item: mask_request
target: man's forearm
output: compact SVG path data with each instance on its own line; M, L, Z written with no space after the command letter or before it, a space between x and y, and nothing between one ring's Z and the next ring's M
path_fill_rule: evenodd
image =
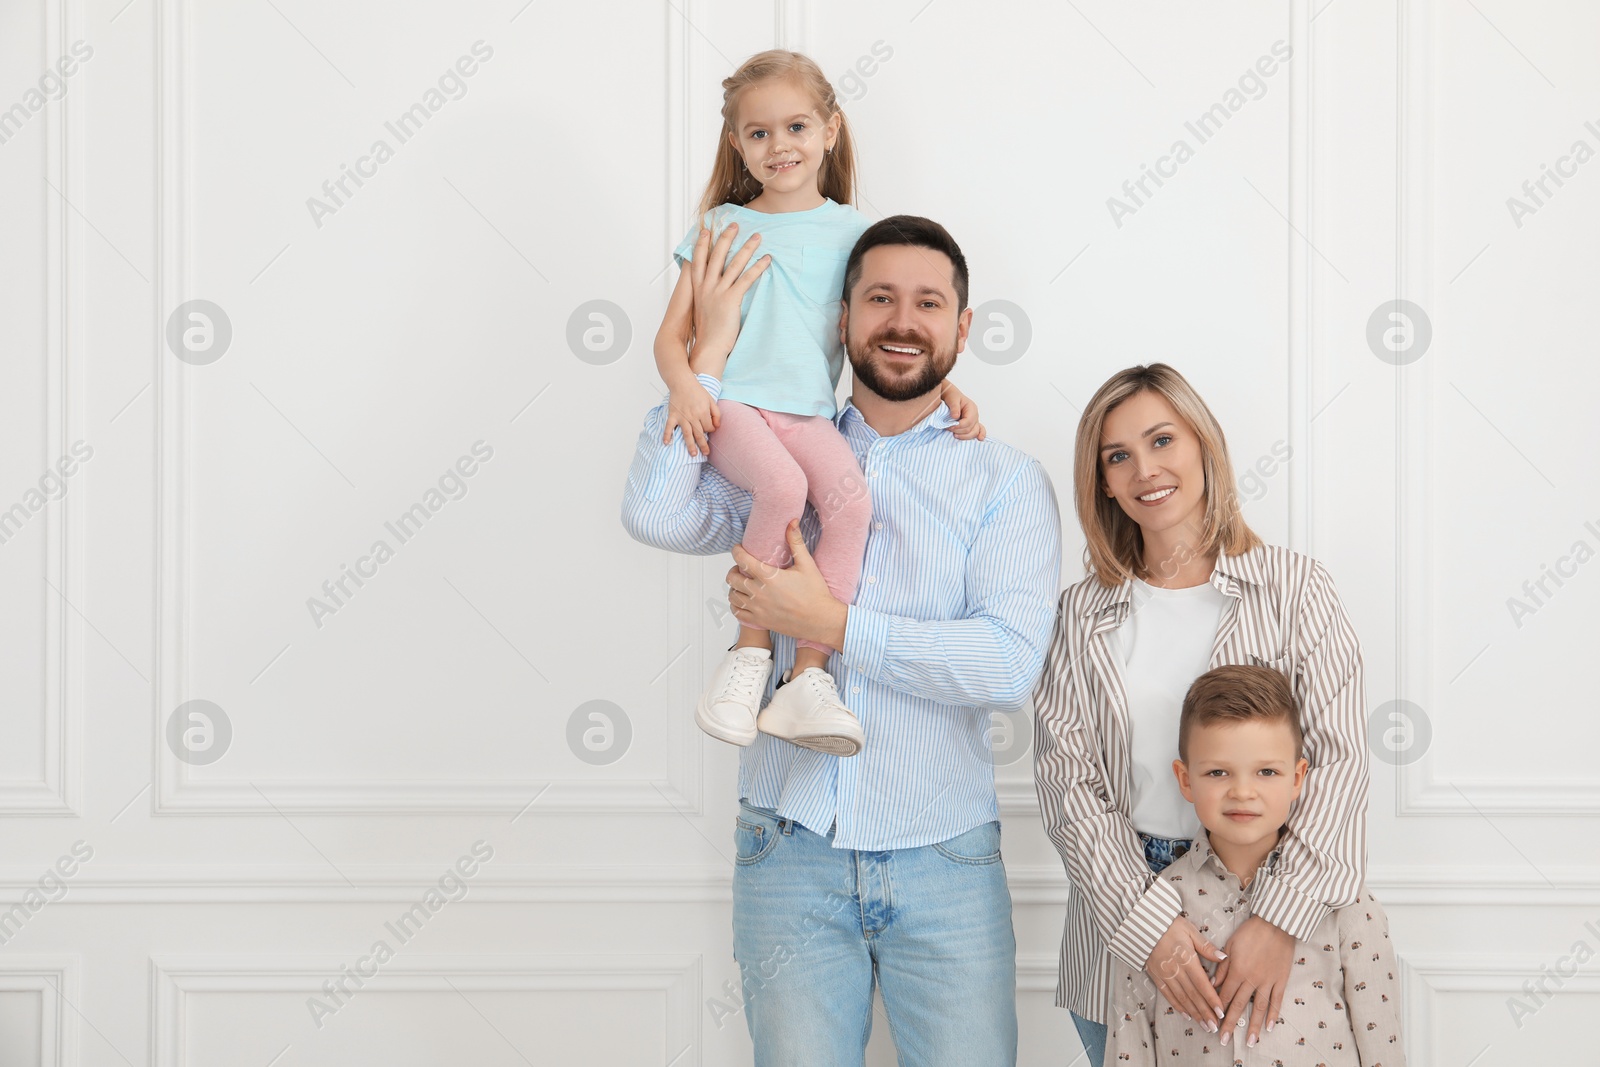
M924 621L856 607L850 609L848 637L839 647L850 666L888 687L948 704L1013 709L1024 705L1042 666L1044 638L1033 644L995 618Z
M682 431L675 429L670 443L661 443L668 405L664 402L648 412L627 477L621 511L623 526L635 540L672 551L701 555L726 551L740 542L749 508L749 494L730 484L708 465L705 456L691 457L682 443ZM715 399L720 384L715 379L707 378L700 380Z

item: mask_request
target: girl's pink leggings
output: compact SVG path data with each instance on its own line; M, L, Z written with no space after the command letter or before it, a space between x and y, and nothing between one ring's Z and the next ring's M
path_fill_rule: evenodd
M817 512L823 530L812 555L833 596L845 604L854 602L872 511L865 480L847 441L831 420L823 416L804 416L766 410L719 398L720 425L710 436L710 461L728 480L752 493L753 501L743 540L743 549L770 565L784 567L792 561L785 533L789 521L800 517L808 499ZM797 640L797 646L829 652L835 651L813 641Z

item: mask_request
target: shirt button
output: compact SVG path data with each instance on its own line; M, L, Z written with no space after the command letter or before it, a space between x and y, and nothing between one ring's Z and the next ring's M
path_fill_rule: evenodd
M876 579L875 576L868 576L866 581L870 584L875 584Z
M855 694L860 694L860 687L852 687L851 693Z
M883 522L878 522L874 524L874 528L878 530L883 530Z

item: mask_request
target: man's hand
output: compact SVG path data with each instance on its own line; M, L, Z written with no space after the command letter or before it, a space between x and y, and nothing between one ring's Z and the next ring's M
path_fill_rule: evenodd
M740 308L744 295L771 263L770 255L764 256L747 271L746 267L760 240L759 232L744 243L730 261L727 257L738 228L736 223L727 226L713 245L708 230L702 225L689 267L694 296L694 341L690 356L690 367L696 373L708 373L721 377L721 363L732 350L741 326Z
M1174 919L1166 932L1156 944L1147 961L1146 971L1158 990L1179 1012L1214 1033L1218 1030L1218 1020L1222 1015L1222 1002L1209 980L1200 961L1201 955L1217 961L1229 958L1200 933L1188 919L1180 915Z
M1254 1001L1246 1045L1253 1046L1259 1038L1264 1021L1268 1032L1278 1016L1293 962L1295 937L1257 916L1251 916L1235 930L1227 942L1228 957L1216 970L1212 983L1220 987L1221 1000L1229 1006L1222 1026L1221 1043L1225 1045L1238 1025L1246 1005Z
M730 607L741 625L783 633L795 638L814 641L836 649L843 648L849 606L834 598L804 543L797 520L791 520L786 533L794 561L786 570L766 564L736 545L732 551L736 564L727 574Z

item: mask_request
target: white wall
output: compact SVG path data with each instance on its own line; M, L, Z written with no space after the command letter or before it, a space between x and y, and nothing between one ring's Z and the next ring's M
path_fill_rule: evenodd
M1378 0L1196 5L692 0L468 5L9 0L0 11L3 368L0 510L19 503L0 547L3 897L26 903L0 949L0 1064L736 1064L750 1059L742 1018L726 1015L735 753L694 730L688 703L733 632L717 607L725 561L678 558L629 542L616 519L623 475L643 411L661 394L649 347L673 279L668 250L686 228L716 141L720 79L748 54L778 44L810 52L834 78L860 142L866 214L923 213L948 225L969 256L977 333L1003 329L994 300L1020 308L1030 340L956 367L993 433L1041 457L1066 501L1077 410L1112 370L1159 358L1188 374L1223 420L1258 531L1326 562L1363 637L1378 738L1393 700L1408 701L1404 751L1373 762L1369 884L1391 912L1413 1064L1570 1062L1600 999L1595 967L1571 968L1600 946L1593 651L1600 628L1600 497L1587 420L1597 394L1590 318L1600 217L1600 9L1573 2ZM1066 882L1038 824L1026 750L998 756L1018 938L1024 1064L1065 1064L1078 1050L1066 1014L1050 1007ZM1397 297L1423 308L1432 338L1397 355L1368 345L1369 322ZM355 995L315 1021L307 999L384 940L397 951ZM232 335L179 359L166 336L175 311L197 298ZM322 616L306 604L382 539L394 554ZM597 354L568 343L594 300L632 340ZM197 757L171 719L193 699L221 708ZM403 940L389 927L443 877L450 896ZM1172 175L1136 202L1121 191L1148 164ZM1277 42L1293 59L1229 97ZM385 126L417 103L436 106L404 141ZM1228 118L1204 143L1185 125L1220 103ZM421 502L430 518L404 541L386 526ZM360 164L371 175L333 200L321 188ZM1069 509L1066 581L1078 577L1080 541ZM65 54L71 75L28 95ZM881 1017L871 1062L893 1063ZM1568 176L1530 198L1546 164ZM393 158L360 163L382 138ZM1181 138L1193 158L1161 164Z

